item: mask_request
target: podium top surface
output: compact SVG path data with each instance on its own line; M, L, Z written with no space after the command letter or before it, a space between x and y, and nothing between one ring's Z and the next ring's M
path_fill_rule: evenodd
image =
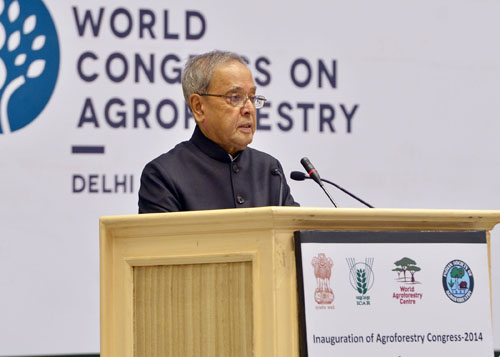
M308 229L353 230L492 230L496 224L500 222L500 210L470 210L416 209L320 208L308 207L260 207L256 208L248 208L196 211L100 217L101 229L123 230L133 230L146 228L168 228L170 232L177 231L186 233L205 230L211 226L223 231L245 229L249 230L270 229L304 230Z

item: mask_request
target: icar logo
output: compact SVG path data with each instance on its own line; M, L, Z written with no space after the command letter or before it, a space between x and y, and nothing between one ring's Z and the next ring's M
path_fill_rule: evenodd
M48 103L56 84L59 68L59 45L55 26L47 9L41 0L20 1L16 0L0 0L0 134L7 134L21 129L36 119Z
M369 290L373 287L374 281L374 272L373 270L374 258L365 258L364 262L356 262L355 258L346 258L347 263L349 268L349 280L351 285L356 292L360 294L355 297L357 306L367 305L371 305L371 297L367 294Z

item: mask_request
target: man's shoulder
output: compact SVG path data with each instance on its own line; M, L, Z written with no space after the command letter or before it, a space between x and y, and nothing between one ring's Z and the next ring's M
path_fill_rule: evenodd
M162 154L148 162L144 167L142 175L145 176L154 176L163 177L163 179L167 179L167 177L175 177L179 175L181 170L178 169L190 164L193 160L196 161L199 154L196 147L190 141L186 141L179 143L173 148L167 152Z
M149 162L146 166L164 166L184 159L186 155L189 155L195 148L193 144L188 141L183 141L185 142L178 143L175 147L168 151L160 155Z

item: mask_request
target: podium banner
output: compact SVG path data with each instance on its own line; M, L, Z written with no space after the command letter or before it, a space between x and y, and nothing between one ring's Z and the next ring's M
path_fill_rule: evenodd
M490 357L493 353L490 302L490 285L488 272L486 235L484 231L459 232L335 232L304 231L295 233L301 342L301 356L350 356L373 355L415 357L427 354L434 356L479 356Z

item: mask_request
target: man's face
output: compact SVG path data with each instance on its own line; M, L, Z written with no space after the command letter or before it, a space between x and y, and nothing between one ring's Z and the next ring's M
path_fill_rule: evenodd
M247 100L243 107L233 107L226 98L204 96L200 98L203 113L198 123L204 134L210 139L219 145L232 155L241 150L245 149L252 141L256 126L256 109L250 100ZM240 94L245 97L255 95L256 89L251 72L244 65L237 61L231 61L216 68L208 90L208 94L218 94L225 95Z

